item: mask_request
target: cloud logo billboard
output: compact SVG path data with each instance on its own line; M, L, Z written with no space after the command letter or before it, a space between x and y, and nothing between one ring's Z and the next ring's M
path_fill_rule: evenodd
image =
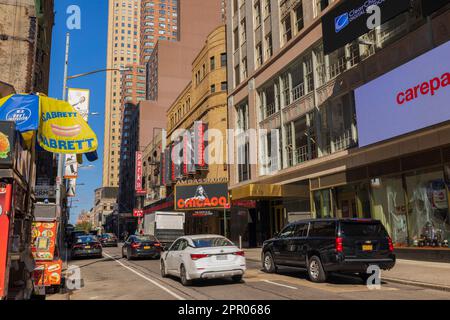
M335 29L336 33L340 32L343 29L350 23L348 13L345 13L335 18Z

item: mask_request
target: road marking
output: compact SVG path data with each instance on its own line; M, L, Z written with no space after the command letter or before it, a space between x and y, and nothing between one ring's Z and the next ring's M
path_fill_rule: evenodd
M291 286L286 285L278 283L268 280L262 280L262 281L272 284L288 288L292 289L297 290L298 288Z
M134 273L144 279L162 289L171 295L175 298L179 300L185 300L184 298L178 295L169 289L155 281L138 272L133 269L129 267L112 256L103 252L103 254L112 259L123 267Z

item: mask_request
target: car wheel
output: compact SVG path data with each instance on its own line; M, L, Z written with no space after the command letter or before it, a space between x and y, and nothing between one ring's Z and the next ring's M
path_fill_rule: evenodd
M240 283L242 281L243 277L242 275L234 275L236 276L232 276L232 280L237 283Z
M181 282L183 286L190 286L192 283L192 281L187 279L187 276L186 271L184 265L181 265L180 270L180 276Z
M126 256L127 260L131 260L132 256L131 258L131 255L129 251L128 250Z
M160 267L161 275L163 278L167 278L168 275L167 274L164 261L162 259L161 262Z
M264 271L268 273L273 273L277 271L277 267L274 261L273 256L270 251L268 251L264 254L263 267Z
M325 282L327 278L327 275L323 268L320 258L316 256L312 256L308 261L308 269L307 267L309 277L312 282L316 282L318 283Z
M122 258L125 258L126 257L124 251L122 247Z

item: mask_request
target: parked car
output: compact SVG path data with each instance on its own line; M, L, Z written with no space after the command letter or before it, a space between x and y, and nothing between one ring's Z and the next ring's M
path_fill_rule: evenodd
M85 231L75 230L71 232L69 237L68 240L68 245L70 248L73 244L76 238L83 235L87 235L87 233Z
M72 259L82 257L89 257L102 258L102 247L100 242L96 236L90 235L82 235L75 238L74 242L71 248L71 255Z
M183 285L190 285L194 279L206 279L231 277L235 282L241 282L246 269L246 262L244 252L234 245L231 241L224 237L219 235L197 235L195 236L187 236L181 237L174 242L169 249L162 254L161 259L161 274L163 278L172 275L179 277Z
M152 258L159 259L161 254L162 248L161 243L154 236L148 235L132 235L125 241L122 247L122 257L126 257L128 261L134 258Z
M279 265L306 268L311 282L326 282L329 272L357 273L365 282L368 278L367 269L369 265L376 265L385 271L394 267L396 258L393 249L392 241L382 223L378 220L366 219L318 219L294 222L288 225L278 234L273 238L264 242L262 252L262 267L267 272L272 273L277 271Z
M100 236L100 241L103 247L118 247L118 240L114 233L105 233Z

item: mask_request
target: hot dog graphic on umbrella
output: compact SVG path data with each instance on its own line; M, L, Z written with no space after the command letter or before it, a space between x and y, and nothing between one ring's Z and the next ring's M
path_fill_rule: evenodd
M54 134L58 136L67 137L73 137L79 135L81 132L81 125L66 126L62 126L54 124L51 124L51 129Z

